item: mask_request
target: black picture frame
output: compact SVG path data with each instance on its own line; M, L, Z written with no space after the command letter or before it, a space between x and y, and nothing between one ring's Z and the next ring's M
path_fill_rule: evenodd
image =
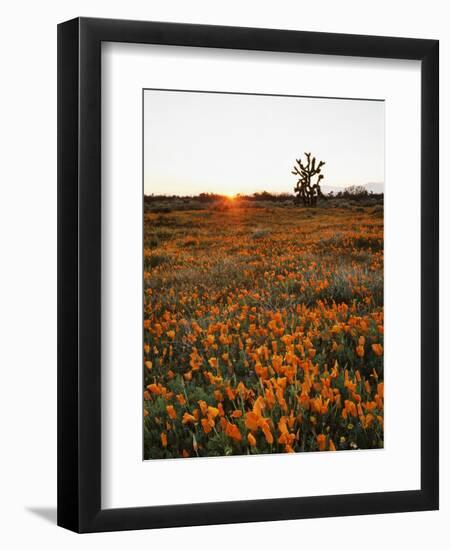
M438 88L439 42L435 40L366 36L247 28L85 18L77 18L58 25L58 525L77 532L91 532L246 522L431 510L438 509L439 478L438 357L438 224L439 135ZM421 427L421 490L178 505L126 508L101 510L101 148L101 45L103 41L219 48L417 60L421 61Z

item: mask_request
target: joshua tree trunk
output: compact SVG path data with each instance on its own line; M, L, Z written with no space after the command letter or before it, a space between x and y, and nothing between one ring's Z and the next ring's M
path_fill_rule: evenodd
M305 153L306 158L306 162L302 163L301 159L296 159L297 164L292 171L293 175L299 176L299 178L294 189L296 195L295 204L303 203L306 206L316 206L318 197L323 197L320 187L320 183L324 176L321 174L321 170L325 163L326 162L320 161L316 166L316 157L311 157L311 153ZM313 178L316 178L315 182L313 184Z

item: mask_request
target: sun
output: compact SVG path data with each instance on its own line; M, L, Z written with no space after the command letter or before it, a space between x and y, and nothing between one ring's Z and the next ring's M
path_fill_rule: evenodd
M236 194L231 192L227 192L226 194L225 192L225 196L226 196L228 200L233 201L236 199Z

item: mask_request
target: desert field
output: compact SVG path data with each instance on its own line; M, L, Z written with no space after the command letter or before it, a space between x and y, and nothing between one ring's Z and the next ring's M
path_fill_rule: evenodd
M216 207L146 212L144 216L144 390L144 459L383 448L383 205L312 208L278 205L247 207L232 200Z

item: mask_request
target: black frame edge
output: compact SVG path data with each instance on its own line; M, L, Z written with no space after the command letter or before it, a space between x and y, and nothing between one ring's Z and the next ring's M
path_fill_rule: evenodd
M118 530L128 530L151 529L227 524L232 523L244 523L280 521L298 519L306 519L409 512L427 511L436 510L435 504L425 497L423 491L389 492L323 496L224 502L163 506L129 508L102 510L93 518L91 523L84 532L106 532Z
M421 96L421 484L423 495L433 509L439 509L439 41L432 41L422 58Z
M57 304L58 327L57 408L58 412L57 431L58 443L57 454L57 524L71 530L78 531L79 511L78 436L79 431L78 412L78 275L78 144L79 140L78 123L79 96L78 92L79 76L78 72L79 62L79 23L76 19L58 25L57 39L58 43L57 68L58 68L57 97L58 106L57 117L58 148L57 153L57 194L58 216L57 220L58 238L58 271Z

